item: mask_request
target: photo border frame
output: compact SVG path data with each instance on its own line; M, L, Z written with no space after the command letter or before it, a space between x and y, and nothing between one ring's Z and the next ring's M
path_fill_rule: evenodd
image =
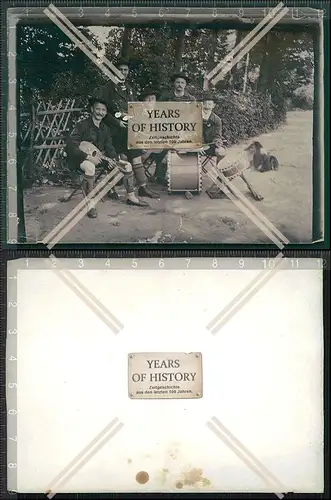
M45 499L45 493L18 493L14 490L7 492L6 487L8 459L15 460L17 455L17 446L15 442L8 449L8 434L16 429L17 423L17 417L13 414L8 415L8 410L14 408L17 401L17 391L16 387L8 388L8 384L17 381L17 360L13 360L13 367L9 371L7 358L17 353L17 335L11 335L9 343L6 328L3 328L4 316L1 315L1 355L6 361L1 367L1 373L7 384L1 384L1 437L0 441L1 463L5 471L2 475L2 484L0 490L3 499L41 500ZM285 500L300 498L307 500L330 498L330 417L330 353L330 309L327 305L330 301L330 273L331 265L330 254L326 255L327 264L322 274L323 306L321 313L323 317L323 344L324 356L323 379L324 419L324 493L289 493L284 496ZM29 256L21 252L16 257L9 255L1 263L0 271L1 283L0 294L3 311L10 311L7 317L7 329L16 327L18 309L17 280L19 271L30 270L44 270L53 271L48 256ZM173 498L174 493L112 493L116 498L128 500L139 498L157 498L169 500ZM77 500L109 498L110 494L94 493L57 493L59 499ZM275 500L275 493L229 493L220 494L229 500L240 498L252 500L257 498ZM80 256L73 256L69 255L63 259L67 261L62 269L73 271L82 269ZM182 494L178 492L175 496L179 499L196 499L199 494L205 499L210 500L215 499L215 493L188 493ZM155 267L161 274L167 267L159 267L157 260L153 263L148 259L141 258L145 262L139 270L151 270ZM118 257L110 259L118 262L113 269L127 269L131 262L125 263ZM100 266L94 262L90 269L100 270L104 267L106 258L95 259L101 261ZM296 272L289 261L284 270ZM313 260L311 256L304 257L297 257L302 260ZM300 263L299 270L314 269L306 267ZM180 261L172 268L180 270ZM11 473L12 483L16 477L15 471ZM220 255L218 257L225 260L233 258ZM260 263L256 268L246 267L252 269L257 270L262 267ZM132 272L139 272L138 268L131 268ZM197 255L196 260L206 257ZM247 260L256 260L254 255ZM16 304L9 307L9 302ZM183 270L187 263L183 262ZM168 261L175 262L170 257ZM225 270L231 268L220 267ZM89 270L88 266L84 269Z
M291 24L295 27L320 25L319 32L315 31L314 48L318 47L315 53L313 136L312 192L313 200L313 243L289 243L286 248L313 250L330 248L330 198L329 194L330 176L330 153L327 138L330 132L329 117L324 113L324 108L329 102L330 64L328 59L330 35L328 21L331 6L326 2L312 2L308 8L306 2L286 2L290 12L279 22L279 26ZM16 47L16 27L18 22L36 23L36 15L39 22L51 23L43 13L49 2L33 7L37 2L19 2L13 1L3 3L2 22L5 16L6 26L13 22L12 28L8 30L8 41L4 29L2 36L5 48L2 63L4 70L2 120L7 125L7 136L2 133L2 157L6 158L2 172L3 193L2 206L2 236L4 248L34 250L45 248L45 244L26 242L25 231L22 173L19 167L10 175L9 162L16 158L18 136L17 131L19 111L18 86L14 89L9 82L16 79L16 64L14 55ZM191 0L187 5L174 7L174 2L147 2L139 2L139 6L132 2L118 2L111 6L114 17L107 17L107 25L123 24L127 16L133 24L144 24L144 19L138 20L144 10L149 23L157 24L172 20L171 13L177 9L181 10L180 21L184 20L188 10L193 10L206 11L206 23L214 21L213 12L216 8L221 24L230 29L247 28L247 19L253 19L255 25L264 17L263 13L274 6L267 2L257 7L255 2L228 2L229 8L215 7L215 2L205 1L202 7L196 7L197 1ZM58 249L73 250L78 248L82 250L120 250L124 249L165 250L184 249L188 251L198 249L230 250L238 248L245 250L253 250L262 249L266 251L276 248L272 243L239 244L215 243L124 243L82 243L58 243L54 246ZM60 0L57 5L75 25L105 25L100 20L100 13L109 7L108 2L93 2L94 17L80 17L80 9L88 9L85 2L67 1ZM324 18L294 19L295 9L301 9L300 12L309 12L313 9L323 10ZM16 113L10 113L10 106L17 108ZM16 206L12 194L16 188ZM15 126L15 133L10 129ZM17 133L14 138L9 135ZM316 59L316 52L320 55ZM159 14L162 9L163 15Z

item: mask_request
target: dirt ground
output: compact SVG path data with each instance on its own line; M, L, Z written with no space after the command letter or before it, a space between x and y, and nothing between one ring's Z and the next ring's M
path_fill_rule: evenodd
M271 243L268 237L229 199L210 199L205 191L212 183L208 176L203 178L203 192L189 200L182 194L173 194L169 196L164 188L153 186L154 191L160 189L161 200L148 200L150 208L131 207L125 204L124 192L122 186L117 190L121 196L121 201L108 200L97 204L98 219L90 219L85 216L62 238L61 243L192 243L219 243L238 244ZM264 196L264 200L259 202L253 200L241 179L235 181L236 185L247 198L293 243L312 241L312 137L313 115L311 111L293 111L288 114L287 124L277 130L228 149L227 156L231 157L241 152L252 140L257 139L270 151L278 157L280 165L279 171L263 173L248 171L247 176L256 190ZM24 199L27 242L34 243L43 239L75 206L83 198L79 193L69 203L61 203L58 198L69 195L71 189L46 186L26 190Z

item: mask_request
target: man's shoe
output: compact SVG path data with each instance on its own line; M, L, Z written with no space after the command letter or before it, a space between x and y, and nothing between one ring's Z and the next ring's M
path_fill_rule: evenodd
M91 208L87 213L87 216L90 218L97 218L97 212L95 208Z
M156 193L152 191L146 186L140 186L138 190L138 195L142 197L147 197L155 199L159 199L160 198L159 194Z
M128 199L126 200L126 204L127 204L131 206L134 206L145 207L150 205L148 203L144 201L139 199L140 200L135 201Z

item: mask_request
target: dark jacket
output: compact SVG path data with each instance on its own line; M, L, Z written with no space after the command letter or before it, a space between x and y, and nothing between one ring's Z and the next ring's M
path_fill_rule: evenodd
M85 160L88 155L79 149L79 144L83 141L87 141L93 144L108 157L112 158L116 158L117 154L113 145L112 138L109 128L101 121L99 128L93 122L92 117L89 117L76 124L72 132L67 139L67 150L69 161L77 166Z
M208 120L203 120L203 144L213 144L217 148L223 146L222 131L222 122L220 118L216 114L212 112Z
M177 102L181 102L194 101L197 99L185 89L183 97L179 97L174 94L174 91L169 92L165 92L160 98L159 101L163 101L167 102L172 101Z
M128 102L132 102L137 101L136 95L132 87L127 83L125 83L126 90L122 89L120 84L116 85L113 81L109 81L103 86L97 90L94 94L98 96L103 98L107 103L108 115L104 118L104 122L112 129L114 128L116 129L120 129L120 120L114 117L116 112L128 113Z

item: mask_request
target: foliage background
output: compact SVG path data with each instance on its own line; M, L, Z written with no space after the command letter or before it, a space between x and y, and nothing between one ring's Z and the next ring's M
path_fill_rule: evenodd
M284 29L274 28L251 49L248 56L242 59L213 90L218 100L216 112L222 119L224 137L229 145L276 128L286 121L286 110L295 108L313 109L314 51L313 32L305 30ZM169 90L171 73L180 69L188 73L191 79L189 91L197 97L201 96L205 72L211 69L229 53L248 33L243 29L231 29L216 25L204 26L176 26L166 23L152 26L109 27L108 34L100 38L97 27L83 27L79 28L111 62L119 55L130 58L133 64L130 77L138 93L148 85L158 90ZM19 90L20 94L21 111L30 111L32 102L40 100L57 102L61 99L71 97L84 106L88 97L105 79L99 68L54 25L19 26L17 65L20 84ZM66 182L68 175L63 164L53 165L46 164L37 166L24 175L30 184L34 182Z

